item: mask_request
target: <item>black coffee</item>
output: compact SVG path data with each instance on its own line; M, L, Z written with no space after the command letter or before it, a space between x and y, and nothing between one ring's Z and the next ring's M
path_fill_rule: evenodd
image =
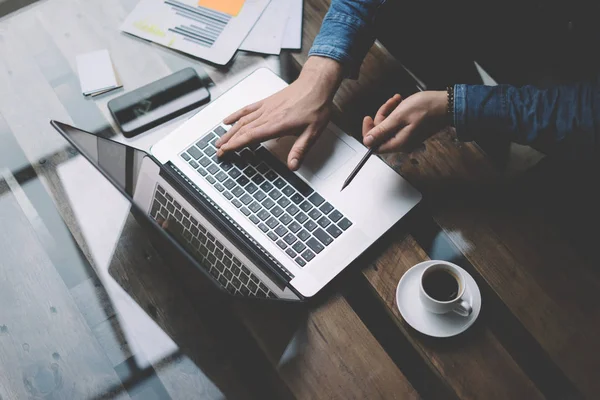
M458 296L459 288L459 283L453 274L446 270L441 270L434 270L426 274L423 279L423 288L428 295L432 298L439 301L449 301L453 300Z

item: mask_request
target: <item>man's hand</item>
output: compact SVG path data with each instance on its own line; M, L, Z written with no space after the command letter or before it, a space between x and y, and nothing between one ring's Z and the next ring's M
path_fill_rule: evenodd
M310 57L297 80L281 91L263 100L245 107L231 115L224 120L225 124L235 124L216 144L218 148L217 156L221 158L227 151L236 151L250 144L261 142L280 136L293 135L298 136L288 156L288 167L293 170L298 169L307 152L326 126L330 118L333 97L342 80L342 68L339 63L331 59L320 57Z
M442 129L446 125L447 101L447 94L443 91L425 91L413 95L402 101L398 94L387 101L379 110L374 120L370 117L366 117L363 121L363 141L366 146L371 147L379 144L378 153L387 153L403 151L408 151Z

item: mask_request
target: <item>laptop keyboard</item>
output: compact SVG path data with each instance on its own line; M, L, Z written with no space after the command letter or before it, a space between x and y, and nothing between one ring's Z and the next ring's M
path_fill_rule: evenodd
M150 214L159 224L165 221L169 221L169 228L176 230L177 236L186 240L195 257L229 293L246 297L277 298L254 274L186 210L161 186L157 185L155 190L153 204Z
M228 155L222 159L217 159L215 141L228 130L222 126L218 126L179 155L232 204L267 237L278 246L300 267L304 267L351 226L353 223L277 159L263 146L254 146Z

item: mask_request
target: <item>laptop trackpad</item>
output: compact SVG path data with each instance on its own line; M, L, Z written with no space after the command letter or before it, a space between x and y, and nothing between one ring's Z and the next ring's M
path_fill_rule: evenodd
M325 180L344 164L354 156L356 152L333 132L326 129L310 150L304 161L300 172L305 171L321 179ZM277 155L282 162L286 163L289 151L294 143L297 137L287 137L277 138L275 146L270 147L271 151Z

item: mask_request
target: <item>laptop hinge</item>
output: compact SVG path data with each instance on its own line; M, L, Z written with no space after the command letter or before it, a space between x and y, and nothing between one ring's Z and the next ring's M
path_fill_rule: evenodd
M251 261L260 266L266 266L278 278L286 284L290 282L295 276L289 271L255 240L224 211L207 195L178 169L176 166L169 161L163 165L167 168L161 168L161 176L171 183L184 188L186 190L181 194L193 205L198 207L203 216L219 229L219 231L236 245Z

